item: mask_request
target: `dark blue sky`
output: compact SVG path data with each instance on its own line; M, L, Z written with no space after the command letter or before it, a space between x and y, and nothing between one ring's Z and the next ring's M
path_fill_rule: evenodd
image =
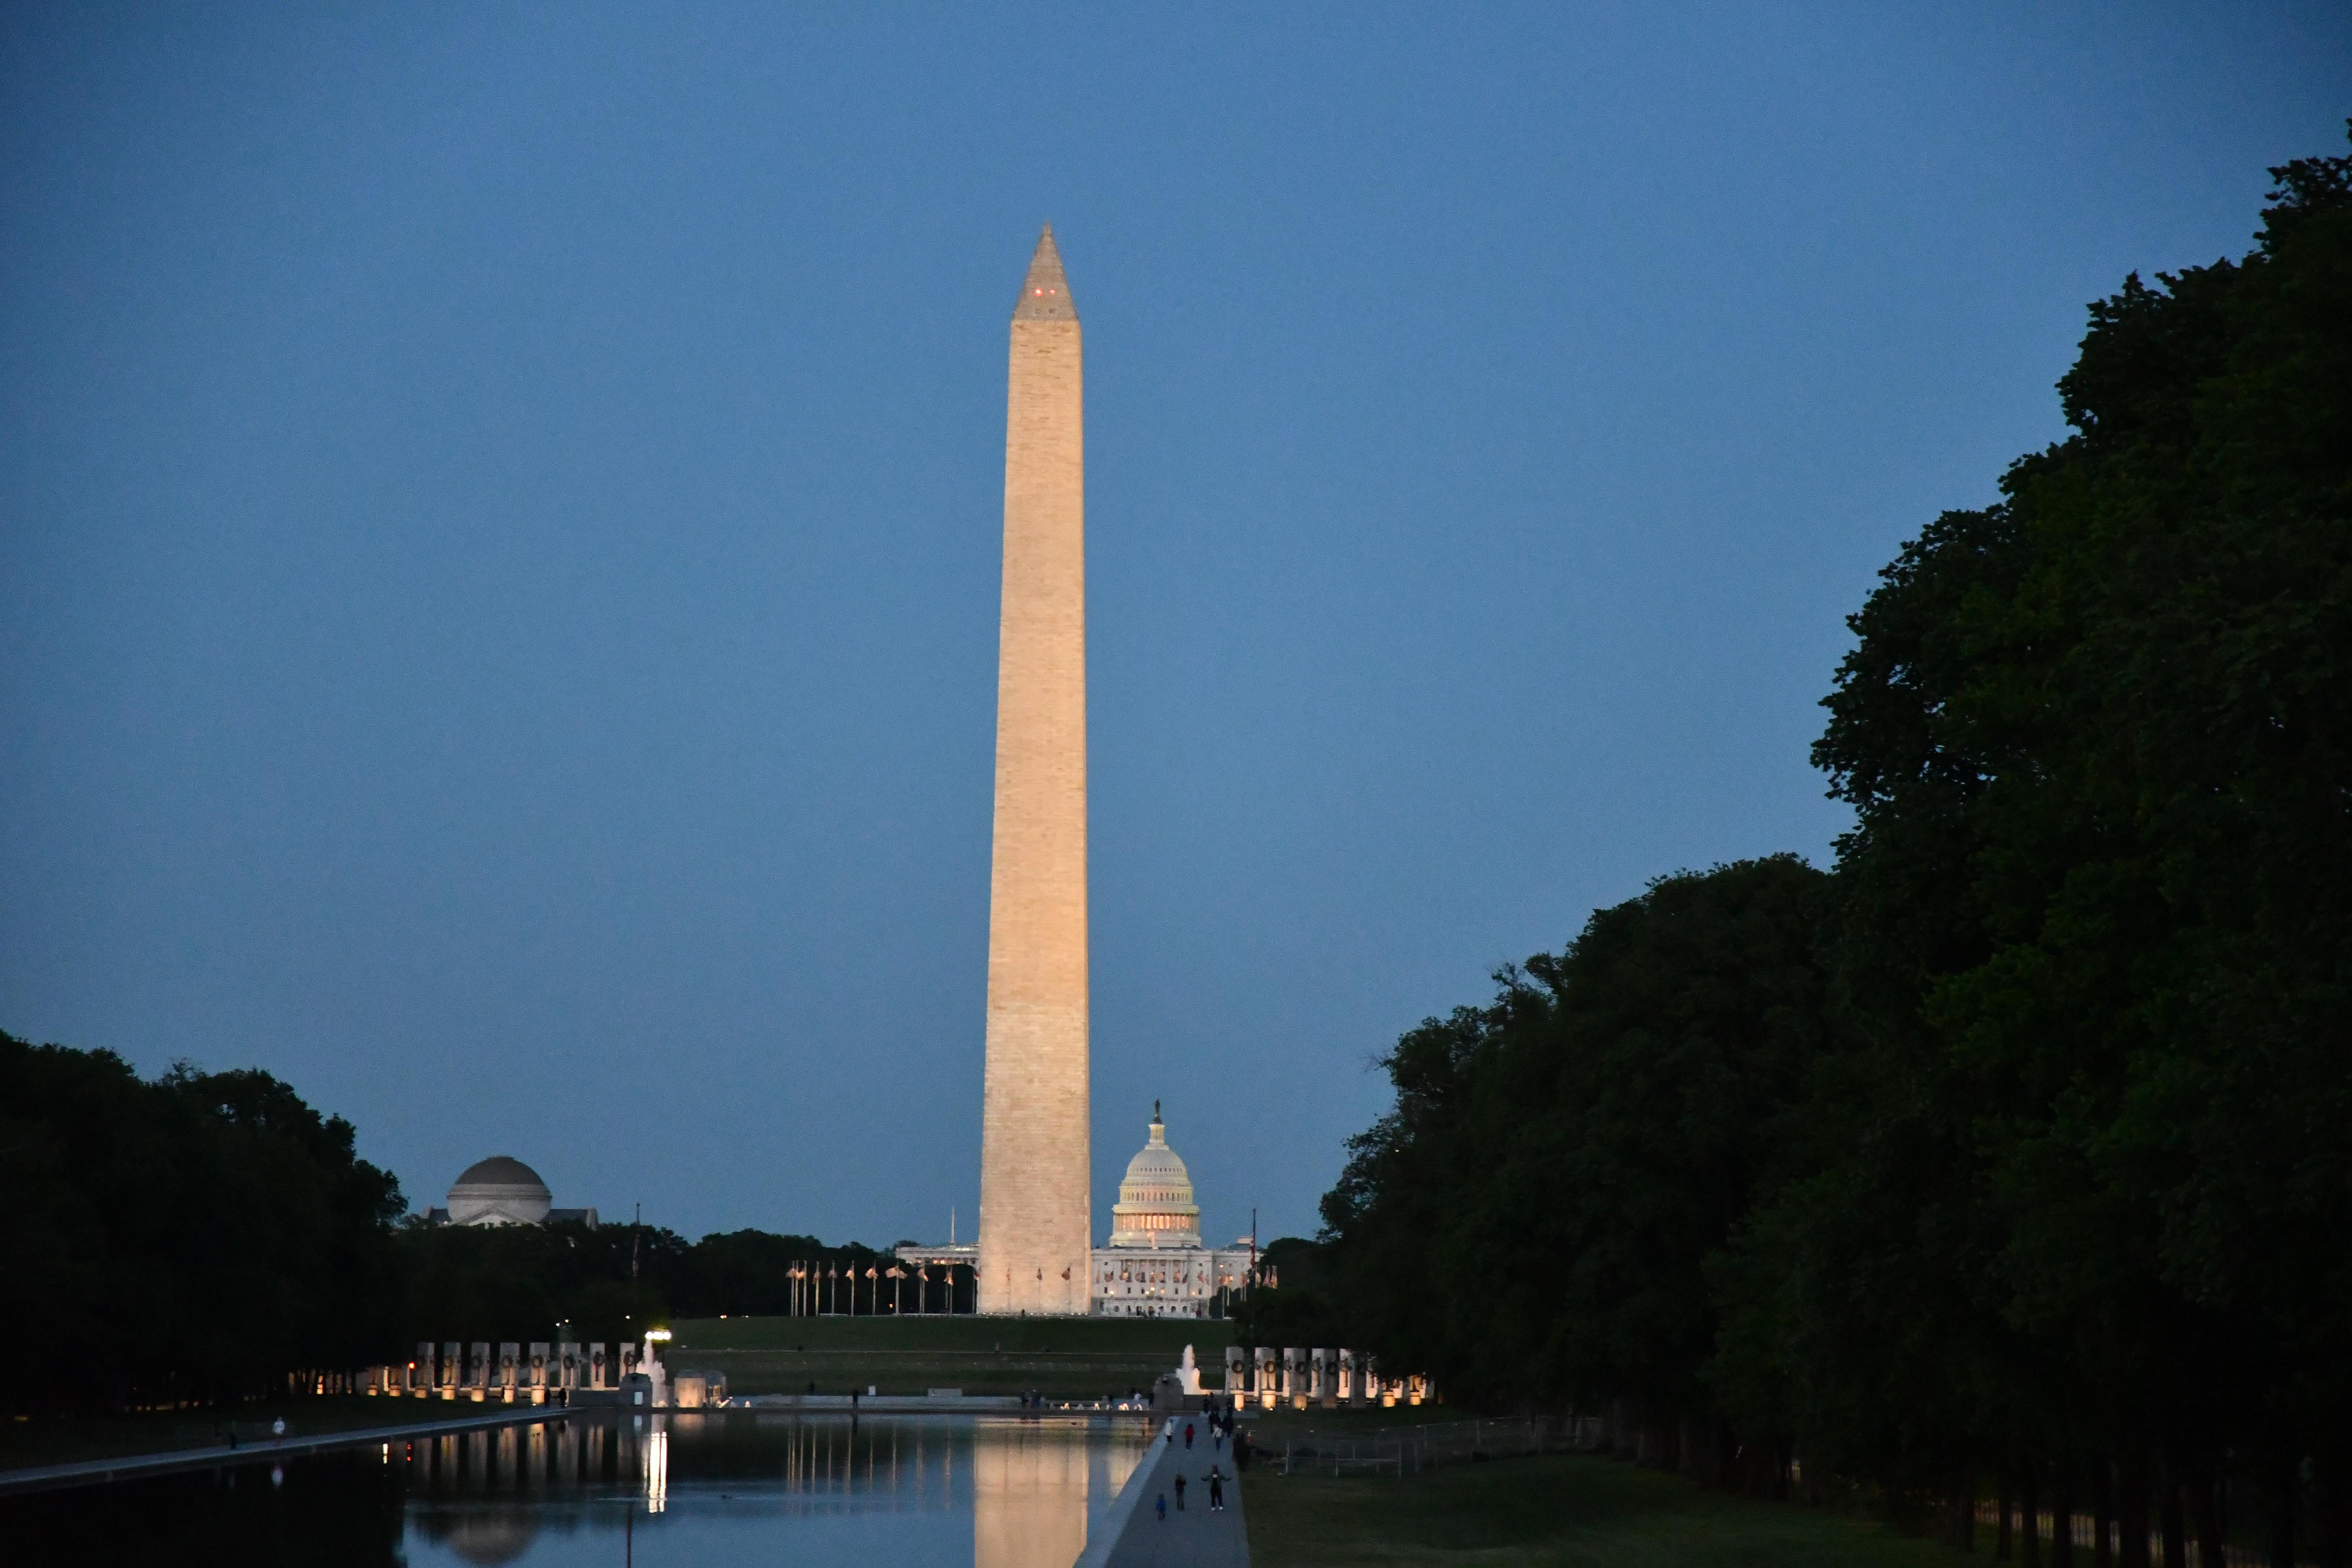
M2126 275L2243 251L2273 162L2340 149L2352 96L2352 15L2337 5L2136 8L1349 5L918 10L828 25L783 7L10 7L0 46L0 1028L165 1064L261 1065L347 1117L422 1207L474 1157L511 1152L578 1202L672 1225L931 1237L976 1203L1006 320L1039 222L1054 221L1087 328L1097 1217L1160 1097L1216 1237L1308 1229L1349 1136L1384 1107L1375 1052L1663 871L1788 848L1822 861L1842 821L1805 760L1850 613L1900 542L1942 508L1983 504L2010 458L2062 434L2053 392L2093 300Z

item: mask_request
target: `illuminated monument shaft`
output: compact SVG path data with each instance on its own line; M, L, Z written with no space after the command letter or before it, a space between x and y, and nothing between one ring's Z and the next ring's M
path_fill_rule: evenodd
M1049 226L1034 255L1011 327L978 1284L981 1313L1081 1314L1087 1311L1090 1256L1089 1079L1084 599L1084 484L1080 328Z

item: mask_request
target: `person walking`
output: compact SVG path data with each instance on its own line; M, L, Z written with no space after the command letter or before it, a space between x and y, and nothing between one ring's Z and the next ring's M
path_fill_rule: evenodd
M1211 1471L1203 1478L1208 1486L1209 1506L1212 1511L1224 1511L1223 1489L1223 1478L1219 1468L1213 1462Z
M1156 1513L1159 1521L1164 1523L1167 1516L1168 1509L1166 1494L1162 1493L1157 1496L1155 1505Z
M1184 1427L1184 1442L1186 1450L1190 1451L1193 1446L1195 1432L1194 1424L1187 1422Z
M1185 1476L1180 1469L1173 1478L1173 1484L1176 1499L1176 1507L1179 1511L1183 1511L1187 1479Z

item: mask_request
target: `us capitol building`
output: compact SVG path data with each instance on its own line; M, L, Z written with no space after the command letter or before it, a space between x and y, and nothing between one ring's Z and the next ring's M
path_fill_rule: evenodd
M1240 1288L1246 1282L1253 1255L1244 1247L1221 1251L1204 1247L1192 1184L1183 1160L1168 1145L1159 1107L1156 1103L1146 1146L1130 1160L1121 1184L1108 1247L1093 1249L1090 1306L1093 1315L1206 1318L1211 1299L1220 1289Z
M1129 1162L1119 1189L1108 1245L1092 1249L1087 1310L1090 1315L1206 1319L1220 1290L1238 1290L1247 1284L1254 1257L1246 1237L1226 1250L1204 1246L1193 1186L1185 1162L1167 1143L1165 1127L1156 1104L1146 1144ZM906 1265L968 1268L976 1266L978 1247L901 1245L896 1254Z

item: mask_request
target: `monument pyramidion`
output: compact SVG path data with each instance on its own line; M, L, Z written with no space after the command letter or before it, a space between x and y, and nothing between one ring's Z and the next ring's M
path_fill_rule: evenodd
M1080 324L1049 225L1034 250L1011 323L980 1222L977 1242L977 1310L985 1314L1081 1315L1088 1311L1090 1256L1089 1047L1082 375Z

